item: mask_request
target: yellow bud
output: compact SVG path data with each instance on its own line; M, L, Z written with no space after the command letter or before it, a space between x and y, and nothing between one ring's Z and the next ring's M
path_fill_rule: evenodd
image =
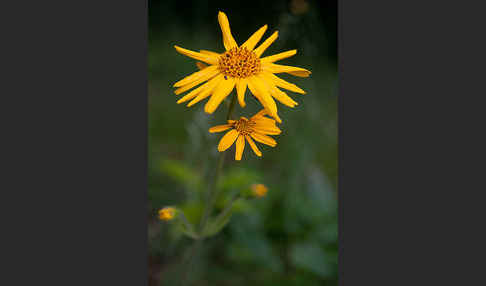
M159 219L166 221L172 220L175 217L176 209L172 207L164 207L158 211L159 217Z
M268 189L265 185L261 184L253 184L251 187L252 191L254 196L259 197L267 196L266 195L267 191L268 193Z

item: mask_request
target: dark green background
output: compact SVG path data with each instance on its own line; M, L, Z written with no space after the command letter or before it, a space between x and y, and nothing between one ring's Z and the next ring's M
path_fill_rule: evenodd
M216 146L222 134L208 134L209 126L223 124L227 108L223 103L212 116L203 112L204 101L190 108L175 103L179 97L174 94L172 84L197 70L195 60L179 54L172 48L175 44L191 50L205 49L220 52L224 50L217 18L218 11L224 11L229 19L233 35L239 45L261 26L269 24L263 40L275 30L279 30L279 37L262 56L293 49L298 49L297 55L278 63L308 68L313 74L308 78L299 78L284 74L278 75L302 88L308 93L304 95L286 92L300 104L292 109L277 102L283 134L274 137L279 144L274 148L258 144L264 156L259 159L247 145L241 162L234 162L234 147L230 148L226 157L223 196L235 186L262 182L270 188L267 197L258 200L238 202L231 222L216 236L205 241L195 260L190 276L191 285L296 285L337 285L337 108L336 1L149 1L149 119L149 277L150 285L175 285L180 276L181 261L189 249L192 241L182 236L169 224L160 222L156 216L157 210L166 205L178 205L186 211L189 219L196 220L203 206L199 199L205 190L206 182L214 172L218 154ZM236 104L235 115L249 117L261 107L246 91L247 108L242 109Z

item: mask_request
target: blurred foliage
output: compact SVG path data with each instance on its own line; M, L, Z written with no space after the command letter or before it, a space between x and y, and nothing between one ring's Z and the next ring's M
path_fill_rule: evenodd
M197 70L194 61L175 52L174 44L190 49L224 50L216 14L220 9L228 15L233 34L238 43L245 41L252 33L265 24L270 26L264 37L278 29L280 37L263 55L294 49L298 50L297 55L280 63L309 68L312 72L311 78L299 78L285 75L281 77L303 88L307 95L288 94L300 104L292 109L278 103L282 134L274 137L279 144L274 148L259 144L264 157L258 158L247 146L241 162L234 162L234 146L227 150L224 172L218 184L222 194L215 207L218 213L235 191L249 188L252 183L264 183L269 189L265 198L246 200L237 200L229 222L219 234L204 241L201 250L195 259L190 278L191 285L282 285L337 285L337 77L336 54L336 1L311 1L301 0L279 1L149 1L149 119L149 206L148 210L149 228L150 285L175 285L180 279L180 266L191 250L191 240L183 236L177 223L163 223L157 220L157 210L166 205L179 206L190 222L197 223L201 218L208 186L215 173L218 154L216 146L222 134L209 134L208 127L224 122L226 107L222 104L212 116L203 112L204 101L190 108L176 104L178 97L173 92L172 83ZM248 116L258 111L261 106L247 94L247 107L242 110L237 104L234 115Z

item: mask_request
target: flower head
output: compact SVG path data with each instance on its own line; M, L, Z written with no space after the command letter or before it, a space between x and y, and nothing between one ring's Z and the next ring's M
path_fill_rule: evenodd
M276 64L274 62L296 55L296 49L261 58L262 53L278 38L278 31L274 33L256 48L255 47L267 29L267 25L260 28L245 42L239 46L232 36L227 16L223 12L219 12L218 19L222 32L224 46L226 51L221 53L204 50L197 52L175 46L176 50L182 54L208 64L208 66L199 62L197 64L200 70L188 76L174 84L176 95L180 94L200 85L176 102L181 103L191 100L187 106L191 106L204 99L210 97L204 108L207 113L213 113L224 99L236 88L238 101L242 108L246 105L244 98L247 86L252 94L258 99L269 115L274 117L280 124L281 120L277 113L277 107L274 99L292 108L298 104L284 92L280 88L286 89L297 93L306 94L302 89L276 76L275 73L288 73L295 76L307 77L312 73L305 69L296 67Z
M236 147L235 160L241 160L245 145L245 139L250 145L252 149L257 156L262 156L262 154L254 142L253 139L261 143L274 147L277 145L276 140L266 135L277 135L281 133L281 131L276 125L275 120L267 117L265 117L267 111L264 109L259 112L249 119L241 116L239 120L228 120L227 124L215 126L209 129L209 133L221 132L230 129L221 139L218 146L218 151L222 152L228 149L236 140Z
M251 187L253 195L257 197L261 197L266 196L267 191L268 193L268 189L265 185L261 184L253 184Z
M164 207L158 211L159 217L159 219L166 221L172 220L175 217L176 213L176 209L173 207Z

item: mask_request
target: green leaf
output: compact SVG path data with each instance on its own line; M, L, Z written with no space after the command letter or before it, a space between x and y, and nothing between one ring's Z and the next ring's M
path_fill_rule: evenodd
M187 187L194 190L199 190L202 182L202 179L199 173L198 173L185 164L179 161L173 160L167 160L162 161L160 168L162 172L174 180Z
M199 237L197 233L196 233L192 227L189 227L184 224L185 223L180 223L179 225L178 223L179 230L184 234L191 238L196 239L200 238Z
M207 226L203 232L202 237L209 237L213 236L217 234L228 224L230 220L232 215L232 211L231 211L218 221L214 220L209 222L208 226Z
M199 202L186 202L188 203L182 205L179 207L186 217L189 222L195 225L199 222L202 216L204 210L204 206Z

